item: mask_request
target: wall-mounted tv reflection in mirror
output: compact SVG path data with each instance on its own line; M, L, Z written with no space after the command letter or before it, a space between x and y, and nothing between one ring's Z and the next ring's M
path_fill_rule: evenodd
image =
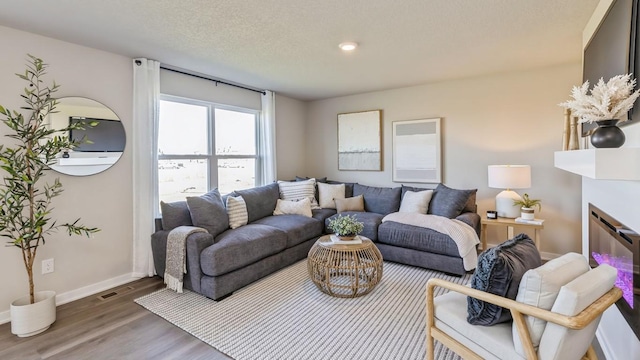
M84 130L71 130L69 136L72 141L76 141L80 144L72 150L82 152L120 152L124 151L126 140L124 129L120 121L104 119L79 117L73 116L69 118L69 124L84 123ZM90 141L82 141L85 139Z

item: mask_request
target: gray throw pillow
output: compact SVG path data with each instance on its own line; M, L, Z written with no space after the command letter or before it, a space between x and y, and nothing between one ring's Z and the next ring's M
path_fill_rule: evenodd
M363 195L364 199L365 211L386 215L398 211L400 206L401 196L401 187L392 188L380 187L374 187L357 184L354 184L353 192L353 196Z
M520 234L493 248L488 249L479 255L477 267L472 277L471 284L472 288L515 300L521 280L526 271L541 266L541 258L534 242L525 234ZM488 326L511 320L511 315L510 311L499 306L470 297L467 297L468 311L467 321L471 324Z
M429 206L428 214L443 216L449 218L454 218L461 214L466 209L471 205L468 205L470 199L473 195L474 201L477 189L467 190L461 190L449 188L443 184L438 184L435 190Z
M242 190L233 191L234 196L242 196L246 204L248 215L248 221L249 223L267 216L272 216L276 207L277 201L280 197L280 195L278 183L275 182L270 184L253 188Z
M191 217L194 226L205 228L214 238L229 228L229 219L224 204L217 188L199 197L187 197L187 202Z
M167 203L161 201L160 204L161 208L162 220L162 226L163 230L171 230L179 226L189 226L193 225L191 218L190 212L186 201L182 201Z

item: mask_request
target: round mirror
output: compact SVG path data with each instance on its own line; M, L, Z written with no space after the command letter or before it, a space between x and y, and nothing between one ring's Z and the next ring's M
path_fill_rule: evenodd
M115 164L121 158L126 142L125 130L118 116L110 109L97 101L80 97L65 97L60 99L54 113L49 115L49 126L54 129L63 129L76 122L90 123L96 126L86 126L84 130L73 130L66 133L71 139L80 141L85 139L90 141L84 141L76 147L58 155L56 163L50 168L64 174L78 176L83 176L96 174L106 170Z

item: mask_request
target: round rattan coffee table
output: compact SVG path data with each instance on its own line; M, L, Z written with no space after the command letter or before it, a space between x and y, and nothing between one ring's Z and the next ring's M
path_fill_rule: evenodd
M329 234L318 239L308 253L308 270L310 278L321 291L332 296L346 298L358 297L369 293L381 281L383 270L383 260L380 252L370 239L360 236L362 244L335 244L331 239Z

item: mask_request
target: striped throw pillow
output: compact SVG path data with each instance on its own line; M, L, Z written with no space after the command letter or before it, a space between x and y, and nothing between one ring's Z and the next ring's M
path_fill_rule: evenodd
M278 181L279 190L280 194L280 199L288 201L299 201L308 198L310 202L312 209L318 209L320 208L317 201L315 197L315 179L311 177L311 179L303 181L295 181L291 182L283 181Z
M247 224L248 222L248 213L247 209L246 204L242 196L233 197L229 196L226 203L226 207L229 219L229 226L234 229Z

